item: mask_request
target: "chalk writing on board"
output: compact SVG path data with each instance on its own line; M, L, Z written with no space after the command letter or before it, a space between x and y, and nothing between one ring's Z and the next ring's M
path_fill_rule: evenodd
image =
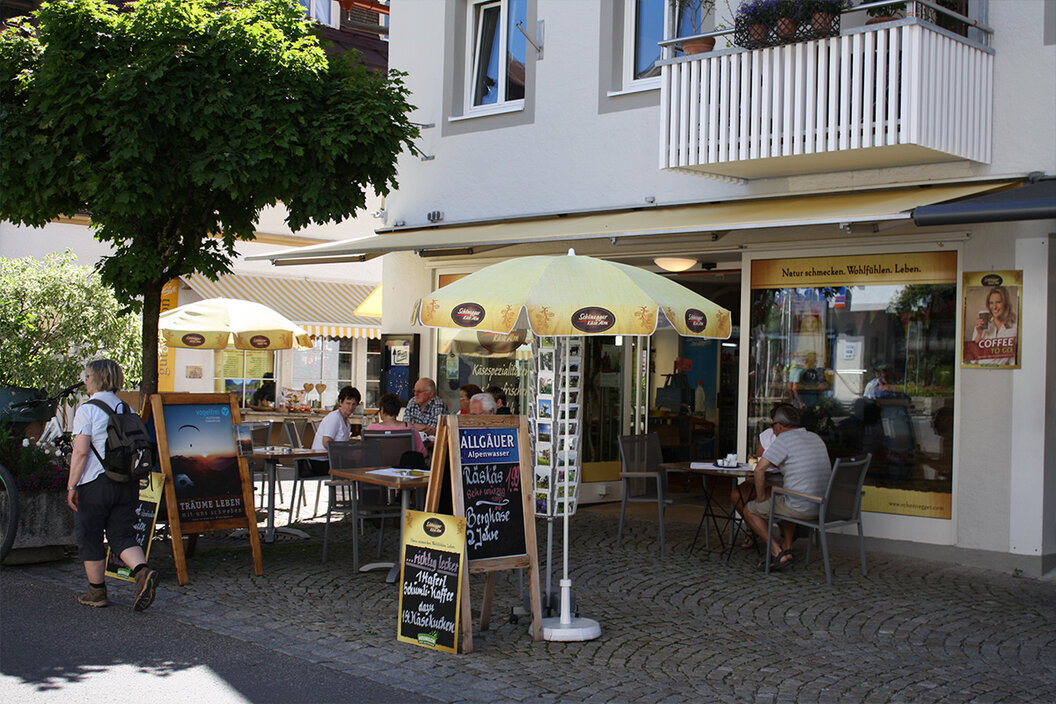
M457 646L462 568L464 525L459 518L409 511L403 555L398 636L400 640L431 648L454 652Z
M521 554L525 553L524 523L517 429L508 427L490 427L486 428L462 428L458 429L461 460L461 476L465 508L467 548L471 560Z

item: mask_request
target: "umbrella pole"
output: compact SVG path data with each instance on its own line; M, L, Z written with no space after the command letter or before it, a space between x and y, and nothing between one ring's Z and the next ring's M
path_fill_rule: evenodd
M596 639L602 634L598 622L587 618L572 618L571 613L571 603L572 581L569 576L569 508L570 504L569 485L569 468L565 466L563 485L565 501L563 515L563 577L560 581L560 617L543 618L543 638L548 641L584 641ZM567 415L567 403L569 376L569 364L568 360L569 344L567 337L560 337L559 342L561 351L560 360L563 367L560 386L557 390L558 396L557 411L555 415L555 425L560 429L561 417ZM554 433L553 437L557 439L556 448L556 457L560 458L560 433ZM566 416L565 421L567 428L568 421Z

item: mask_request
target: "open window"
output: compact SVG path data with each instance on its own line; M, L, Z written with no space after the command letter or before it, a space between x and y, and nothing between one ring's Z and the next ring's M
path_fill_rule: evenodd
M522 107L525 96L525 68L527 41L518 25L526 27L527 0L484 0L469 4L467 16L468 63L467 78L467 113L499 112Z

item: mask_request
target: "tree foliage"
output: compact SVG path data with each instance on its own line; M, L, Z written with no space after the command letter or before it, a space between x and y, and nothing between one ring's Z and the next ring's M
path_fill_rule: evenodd
M98 273L90 267L76 266L74 254L67 252L50 255L44 259L0 259L0 337L4 342L0 349L0 384L36 388L51 392L77 381L87 361L102 357L112 358L121 365L126 376L133 383L139 381L141 349L139 315L119 312L120 306L111 289L103 284Z
M287 206L290 227L347 218L365 205L365 188L384 195L396 186L396 156L417 137L400 73L372 73L352 55L327 57L301 7L291 0L140 0L119 10L102 0L64 0L44 4L30 21L17 22L0 35L0 131L5 137L0 155L0 217L39 227L61 214L89 213L98 239L111 244L114 253L101 262L101 275L122 301L135 306L142 295L144 392L154 392L157 381L157 320L162 286L170 279L196 271L212 279L228 271L238 240L253 239L253 224L263 207L280 202Z

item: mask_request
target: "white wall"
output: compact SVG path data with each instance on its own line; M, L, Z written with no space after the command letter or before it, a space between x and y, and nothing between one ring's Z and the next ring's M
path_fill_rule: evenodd
M1042 45L1043 3L1033 0L1000 0L990 3L990 24L995 27L994 163L988 165L960 162L752 181L742 186L658 169L659 106L599 112L599 105L637 104L629 98L600 96L599 34L609 29L601 26L602 0L537 0L537 17L545 22L545 54L535 65L535 84L529 91L525 113L532 119L526 124L515 124L506 116L490 116L450 122L444 111L443 89L450 84L450 72L463 70L452 63L449 43L464 3L454 1L393 3L390 65L407 72L412 102L419 107L413 119L438 126L424 131L420 145L431 161L406 156L400 163L400 191L388 199L389 223L401 220L410 226L426 224L426 212L443 210L447 222L542 213L639 206L650 196L659 204L822 189L861 187L909 182L1023 175L1032 170L1056 173L1056 94L1053 81L1038 78L1056 76L1056 46Z

